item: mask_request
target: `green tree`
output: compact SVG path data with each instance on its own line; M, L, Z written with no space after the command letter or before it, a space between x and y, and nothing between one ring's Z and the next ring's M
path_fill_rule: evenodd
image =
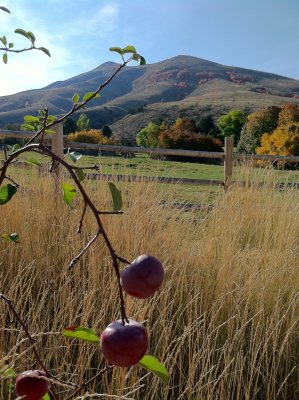
M151 122L137 134L136 138L136 142L138 146L149 148L153 148L158 147L161 127Z
M88 131L90 128L90 121L86 114L85 113L81 113L77 121L77 129L80 131Z
M210 132L215 130L216 128L216 126L213 119L211 115L208 115L201 118L200 119L196 126L197 133L198 132L204 134L210 134Z
M103 136L107 137L105 138L109 138L111 137L113 133L111 129L108 125L104 125L102 129L101 129Z
M75 120L71 118L67 118L65 122L64 121L63 130L64 135L68 135L69 134L77 131L78 130L76 121Z
M261 138L263 134L267 133L271 133L278 125L279 114L282 108L274 106L271 106L250 114L248 115L247 120L243 128L242 128L240 140L237 149L239 152L250 153L248 154L255 153L256 149L261 143Z
M217 126L220 130L223 137L223 138L227 136L233 136L236 143L239 141L242 128L246 120L245 113L239 110L234 110L220 117L217 123Z

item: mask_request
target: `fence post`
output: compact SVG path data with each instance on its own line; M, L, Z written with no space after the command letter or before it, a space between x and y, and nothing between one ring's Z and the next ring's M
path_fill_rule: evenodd
M64 157L64 152L63 131L63 123L55 124L51 129L56 132L52 134L52 152L53 152L58 156L62 158ZM59 174L60 166L59 164L54 162L52 169L58 176Z
M224 189L227 190L230 186L232 182L233 162L233 145L234 143L233 136L229 136L231 137L225 137L225 148L224 169Z

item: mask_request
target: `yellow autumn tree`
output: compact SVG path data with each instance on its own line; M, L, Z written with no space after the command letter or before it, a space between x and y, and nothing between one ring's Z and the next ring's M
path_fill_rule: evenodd
M265 154L285 156L299 156L299 123L295 123L288 127L284 127L282 126L277 128L270 134L264 134L261 139L261 146L256 149L257 154Z

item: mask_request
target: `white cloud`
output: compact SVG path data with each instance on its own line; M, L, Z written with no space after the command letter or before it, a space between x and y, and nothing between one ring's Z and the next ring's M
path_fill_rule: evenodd
M49 49L52 56L51 59L41 51L34 50L18 54L8 53L8 64L5 66L0 58L0 96L10 94L24 90L42 87L54 81L69 78L72 68L68 68L72 63L73 58L70 49L65 45L62 33L55 35L49 35L46 31L46 27L34 20L30 15L30 11L23 4L23 0L15 0L14 5L14 12L6 17L0 14L1 34L6 34L8 40L15 44L15 49L21 49L31 44L23 37L14 33L14 28L21 28L32 31L36 37L36 47L42 46ZM69 69L67 77L65 70Z
M100 37L104 37L111 32L118 26L119 20L119 6L116 4L107 4L104 6L99 8L87 22L86 27L89 34L93 34L100 35Z

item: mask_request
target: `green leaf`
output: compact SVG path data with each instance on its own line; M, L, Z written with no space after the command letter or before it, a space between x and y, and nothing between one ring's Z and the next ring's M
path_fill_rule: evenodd
M8 45L7 44L7 40L6 36L4 36L1 38L0 39L4 46Z
M9 43L9 49L12 49L14 47L14 43Z
M52 122L56 121L57 117L54 115L48 115L47 119L47 123L54 123Z
M135 47L130 45L131 46L127 46L122 49L122 54L129 53L136 53L136 49Z
M144 57L142 56L141 55L140 62L139 61L140 65L145 65L146 63L146 61Z
M29 124L22 124L21 127L22 130L35 131L36 129L33 125Z
M19 235L17 233L13 233L9 234L7 233L3 233L5 234L1 234L0 237L3 239L14 242L15 243L19 243Z
M13 196L17 191L17 188L14 186L10 184L8 184L6 185L1 187L0 190L0 205L2 205L8 202Z
M62 333L64 336L74 338L91 343L97 345L99 345L100 340L96 333L93 329L87 328L80 326L71 326L71 327L64 329Z
M146 63L145 59L141 55L136 53L137 54L133 54L132 59L138 62L139 62L140 65L145 65Z
M15 30L15 33L19 34L23 36L28 39L30 39L29 34L28 36L28 32L27 32L23 29L19 28Z
M31 158L29 158L24 161L27 162L29 164L41 167L42 165L37 159Z
M72 98L72 101L74 104L79 102L80 98L80 97L79 93L75 93Z
M3 6L0 6L0 9L8 13L10 13L10 10Z
M121 211L123 206L122 196L120 191L117 188L114 183L110 182L108 182L108 185L111 192L113 203L113 211L116 212Z
M64 195L63 198L64 202L71 207L73 206L71 204L76 194L76 188L70 184L66 183L62 183L63 195Z
M73 162L77 162L82 156L80 153L74 152L70 152L72 153L68 153L69 156Z
M7 53L4 53L3 56L3 60L4 64L7 64L8 60L8 58Z
M42 398L41 400L50 400L50 396L47 394L45 394Z
M28 123L39 123L40 121L39 117L30 115L26 115L23 117L25 122Z
M13 145L13 147L11 148L11 152L14 152L20 149L22 147L18 144L17 144Z
M12 148L11 149L12 152L14 152L20 149L22 147L18 144L14 144Z
M145 355L139 362L138 364L142 367L150 371L160 378L163 382L167 384L169 380L169 374L166 368L156 357L149 355Z
M85 174L82 169L76 169L75 171L78 178L81 183L85 178Z
M109 49L110 51L118 53L118 54L123 55L122 49L119 47L110 47Z
M50 51L46 48L44 47L40 47L36 49L40 50L50 57L51 57Z
M87 101L94 95L95 96L92 98L98 98L101 96L98 94L95 95L94 94L94 92L89 92L85 94L83 98L84 103L85 102Z
M54 131L54 130L46 129L44 132L47 134L52 135L57 133Z
M36 40L36 38L34 34L30 31L27 32L27 33L33 45L34 45L34 43Z

